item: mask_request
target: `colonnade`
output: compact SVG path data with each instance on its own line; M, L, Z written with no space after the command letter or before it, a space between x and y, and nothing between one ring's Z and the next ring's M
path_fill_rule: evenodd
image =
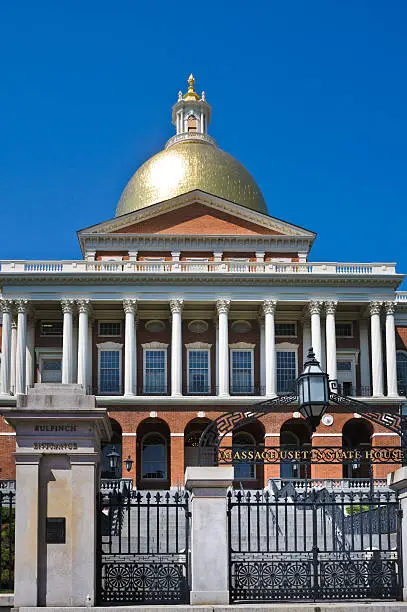
M34 334L32 325L27 329L27 320L30 315L30 303L24 299L11 300L1 299L1 305L3 326L2 335L1 387L3 394L24 393L33 379L33 362ZM90 385L91 375L91 336L89 322L91 304L89 300L63 299L61 303L63 317L62 382L66 384L76 382L86 387ZM385 313L385 341L387 397L398 397L397 383L394 302L373 301L369 303L371 338L371 364L372 396L379 397L384 396L384 378L381 315ZM317 359L321 362L323 354L322 315L325 314L326 368L330 381L337 381L336 338L335 318L338 302L333 300L311 300L308 305L310 317L310 340ZM277 392L276 369L275 315L277 300L267 299L262 304L260 325L261 377L265 384L265 395L272 398ZM216 301L217 321L217 341L216 352L218 393L220 397L229 397L229 312L231 303L229 299L221 298ZM125 338L124 393L127 397L137 393L136 326L137 299L124 299L123 306L125 317ZM182 397L182 321L183 299L175 298L170 300L172 336L171 347L171 396ZM74 314L78 311L78 329L77 356L74 344ZM73 366L77 358L77 367Z

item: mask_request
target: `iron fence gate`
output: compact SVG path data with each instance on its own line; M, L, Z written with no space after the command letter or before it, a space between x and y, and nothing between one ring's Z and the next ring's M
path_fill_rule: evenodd
M187 493L133 491L127 484L109 491L102 491L99 498L98 573L98 604L175 604L188 603L189 599L189 502Z
M248 492L229 492L228 497L229 574L231 602L343 599L399 599L401 590L401 570L400 512L396 493L376 491L344 492L308 489L298 493L291 484L282 491Z

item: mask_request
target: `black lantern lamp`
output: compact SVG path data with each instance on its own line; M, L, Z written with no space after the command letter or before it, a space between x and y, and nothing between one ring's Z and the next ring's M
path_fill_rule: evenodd
M303 373L297 378L297 384L299 403L299 411L309 424L314 432L319 424L329 404L329 376L321 370L319 362L316 359L311 346L304 367Z
M118 466L118 464L120 456L116 449L114 445L112 449L107 455L107 456L109 460L109 467L111 471L115 472Z
M125 466L127 471L130 472L133 464L134 462L135 461L131 459L130 454L125 461L124 460Z

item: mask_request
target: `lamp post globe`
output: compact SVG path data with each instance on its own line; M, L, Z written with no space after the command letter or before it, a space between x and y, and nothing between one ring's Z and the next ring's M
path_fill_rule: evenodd
M319 424L329 404L329 379L328 374L324 373L315 357L312 346L308 353L303 372L297 379L297 385L299 404L299 410L314 432Z
M130 455L128 455L127 459L124 461L125 465L127 471L130 472L133 464L134 462L135 461L131 459Z
M112 449L107 455L108 459L109 459L109 466L111 471L115 471L117 469L120 456L116 449L114 445Z

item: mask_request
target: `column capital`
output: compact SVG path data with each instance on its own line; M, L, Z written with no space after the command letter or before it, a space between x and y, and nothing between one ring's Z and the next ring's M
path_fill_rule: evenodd
M371 315L375 315L379 314L380 316L382 305L383 303L380 301L373 301L369 303L370 316Z
M265 299L262 305L262 310L264 314L264 315L269 314L274 314L276 309L277 301L272 299Z
M226 314L229 312L231 300L229 299L221 298L216 300L216 307L218 314Z
M135 313L137 310L137 299L133 298L127 298L123 300L123 308L125 313Z
M311 300L308 305L308 308L311 315L316 314L320 314L323 306L323 301L321 300Z
M2 298L0 301L0 312L4 313L4 312L8 313L12 313L13 305L13 300L6 299Z
M184 300L181 298L174 298L169 301L171 312L172 314L179 313L183 312L182 311Z
M336 311L338 303L338 301L336 300L329 300L325 302L325 306L326 314L334 315Z
M75 300L73 299L62 299L61 302L61 309L64 315L65 314L73 314L74 309L75 305Z
M90 300L86 299L79 299L81 300L77 300L77 304L79 313L91 314L90 313L92 308L91 305Z
M385 301L384 304L386 315L394 315L396 307L396 303L392 301Z
M29 301L25 299L18 299L15 301L16 309L17 313L22 314L27 314L27 313L29 309Z

